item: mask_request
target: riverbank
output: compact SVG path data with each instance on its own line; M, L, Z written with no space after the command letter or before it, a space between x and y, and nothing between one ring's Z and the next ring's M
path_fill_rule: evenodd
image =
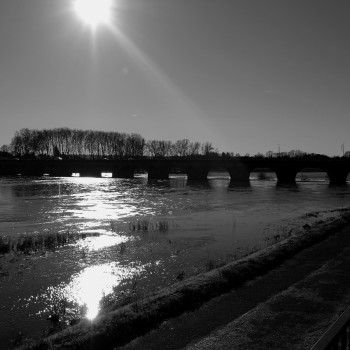
M332 259L328 260L321 266L302 279L281 292L277 293L267 300L257 305L247 312L225 325L186 346L186 350L217 350L228 349L243 350L248 349L271 350L310 350L327 330L350 305L350 276L348 272L350 261L350 253L349 238L344 236L349 236L350 230L346 228L346 233L337 235L342 243L347 243L343 250ZM137 350L134 346L122 350ZM323 256L322 249L318 249ZM158 349L152 346L153 350Z
M192 346L196 349L210 349L210 344L216 349L260 349L279 350L310 350L311 347L350 303L350 277L349 272L350 254L350 226L345 226L342 230L338 231L320 242L302 250L276 268L263 275L248 281L226 293L210 300L197 309L168 320L155 329L125 345L117 350L177 350ZM216 333L226 330L226 334L221 336Z
M214 270L188 279L178 283L126 306L100 316L92 321L85 321L62 332L32 344L26 348L39 349L54 347L64 349L105 348L121 345L145 333L160 324L162 321L198 307L207 301L240 285L246 281L262 275L281 264L281 263L302 250L313 245L349 225L350 221L350 213L348 209L339 210L339 215L331 219L316 222L312 225L304 225L304 234L292 235L284 240L241 259Z

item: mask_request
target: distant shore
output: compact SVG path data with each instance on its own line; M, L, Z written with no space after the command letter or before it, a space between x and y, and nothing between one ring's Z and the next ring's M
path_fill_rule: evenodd
M334 216L324 221L316 222L311 225L304 225L305 234L292 235L282 241L267 247L243 258L211 271L192 277L156 292L125 306L101 315L92 321L85 320L61 332L31 344L25 347L31 349L47 348L74 349L95 348L119 346L145 333L158 325L166 319L176 316L184 312L198 307L208 300L232 289L251 279L264 274L277 266L300 251L317 243L350 225L350 208L334 211Z

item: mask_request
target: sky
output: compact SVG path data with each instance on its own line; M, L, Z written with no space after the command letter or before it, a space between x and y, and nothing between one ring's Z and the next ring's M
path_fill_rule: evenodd
M0 145L9 144L16 130L23 128L39 129L60 127L138 133L148 140L153 139L177 141L186 138L192 141L211 142L219 151L246 154L286 151L297 149L307 152L341 156L343 142L345 151L350 150L350 1L343 0L114 0L113 24L92 30L82 23L72 9L73 0L0 0Z

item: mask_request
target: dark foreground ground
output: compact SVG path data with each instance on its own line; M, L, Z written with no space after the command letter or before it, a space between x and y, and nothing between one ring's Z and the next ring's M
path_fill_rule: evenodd
M159 328L117 349L132 350L184 349L188 350L209 349L309 349L346 308L350 305L350 226L317 244L304 250L263 276L250 281L228 293L211 300L197 310L163 322Z

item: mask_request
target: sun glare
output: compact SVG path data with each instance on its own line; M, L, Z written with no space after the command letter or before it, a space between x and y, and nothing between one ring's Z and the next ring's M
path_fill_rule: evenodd
M73 9L76 14L81 21L87 25L92 29L94 29L102 25L107 25L111 23L112 19L113 4L113 0L75 0L73 4Z

